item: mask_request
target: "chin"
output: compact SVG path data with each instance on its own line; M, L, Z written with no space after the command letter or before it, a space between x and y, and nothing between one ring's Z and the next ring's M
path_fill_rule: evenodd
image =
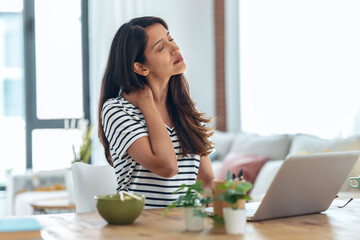
M186 68L186 64L184 62L181 67L179 66L180 67L176 70L174 75L181 74L185 72Z

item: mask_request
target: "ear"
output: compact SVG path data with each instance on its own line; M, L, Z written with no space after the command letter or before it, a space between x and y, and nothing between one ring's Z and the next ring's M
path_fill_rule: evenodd
M144 66L145 65L138 63L140 62L135 62L134 65L134 72L136 72L138 74L146 77L149 73L149 69Z

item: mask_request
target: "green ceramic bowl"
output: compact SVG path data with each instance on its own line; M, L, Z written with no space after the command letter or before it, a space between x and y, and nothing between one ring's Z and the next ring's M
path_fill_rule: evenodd
M96 202L96 207L100 215L110 224L121 224L121 225L133 223L138 216L140 215L144 208L145 202L145 196L134 194L142 198L139 200L126 196L124 201L120 201L120 196L117 194L111 194L109 195L99 195L95 196Z

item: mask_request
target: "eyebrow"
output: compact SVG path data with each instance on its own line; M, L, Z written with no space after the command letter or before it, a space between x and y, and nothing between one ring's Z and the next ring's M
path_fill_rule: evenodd
M152 49L159 43L164 39L161 39L155 43L152 48ZM171 32L167 32L167 37L170 33Z

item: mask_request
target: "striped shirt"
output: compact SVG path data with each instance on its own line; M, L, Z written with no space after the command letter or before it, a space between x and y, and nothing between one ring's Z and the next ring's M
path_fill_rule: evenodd
M110 145L110 150L117 178L118 187L116 191L128 191L134 193L146 195L145 208L160 208L165 207L185 192L172 193L183 184L190 185L194 183L197 176L200 163L200 155L193 155L182 156L178 137L174 128L170 128L165 125L170 136L176 153L178 163L179 173L171 178L164 178L148 170L138 163L127 154L127 150L131 144L141 137L149 136L147 126L141 111L121 96L110 99L105 102L102 109L102 125L107 139Z

